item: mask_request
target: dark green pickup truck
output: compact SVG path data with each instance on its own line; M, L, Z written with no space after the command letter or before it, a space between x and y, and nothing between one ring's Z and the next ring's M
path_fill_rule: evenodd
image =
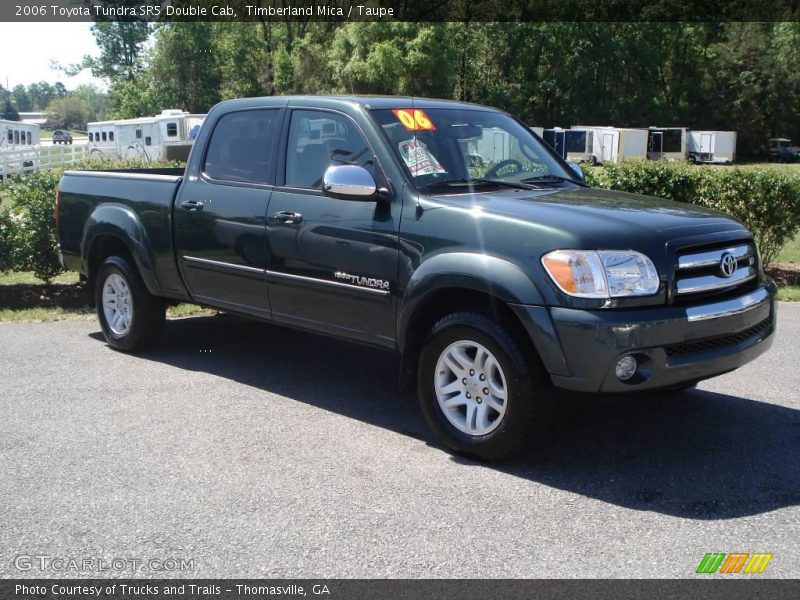
M733 218L697 207L587 187L578 171L553 154L524 124L504 112L476 105L402 97L270 97L223 102L211 110L195 142L186 169L64 173L57 202L58 231L63 264L88 278L107 343L122 351L135 351L156 340L169 302L189 301L250 317L384 347L403 353L401 381L415 383L427 422L451 449L484 458L503 458L545 434L555 389L611 393L681 388L739 367L769 349L775 327L774 287L764 277L753 237Z

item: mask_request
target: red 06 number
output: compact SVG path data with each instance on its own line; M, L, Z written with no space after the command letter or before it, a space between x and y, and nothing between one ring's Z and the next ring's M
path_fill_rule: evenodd
M434 130L436 129L431 120L423 110L415 109L394 109L393 112L398 119L407 130Z

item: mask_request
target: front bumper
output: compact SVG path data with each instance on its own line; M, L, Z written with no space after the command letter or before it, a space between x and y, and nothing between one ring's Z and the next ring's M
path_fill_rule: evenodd
M762 354L772 345L776 323L775 286L765 282L753 291L736 298L704 305L609 311L514 306L532 337L556 387L582 392L607 392L614 393L664 389L688 384L733 370ZM640 368L636 375L627 382L618 380L614 372L617 361L628 353L635 356Z

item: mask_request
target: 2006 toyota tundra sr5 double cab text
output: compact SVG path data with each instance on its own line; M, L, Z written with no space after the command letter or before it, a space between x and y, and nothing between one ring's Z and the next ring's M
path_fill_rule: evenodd
M557 389L609 393L681 388L739 367L769 349L775 327L774 287L764 277L753 237L737 220L699 207L588 187L577 170L559 158L520 121L501 111L469 104L398 97L270 97L222 102L210 111L195 142L185 171L165 169L64 173L57 202L59 242L64 265L89 279L103 333L111 347L132 352L155 340L164 321L166 303L185 301L402 352L402 381L415 382L426 421L451 449L486 459L506 457L546 432L548 410Z

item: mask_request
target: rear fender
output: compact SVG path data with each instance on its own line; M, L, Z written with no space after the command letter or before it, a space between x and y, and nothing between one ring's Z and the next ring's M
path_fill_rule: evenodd
M155 263L152 246L144 226L136 213L126 206L115 204L104 204L94 210L87 221L81 243L81 254L83 262L83 271L91 277L89 261L96 241L105 236L111 236L117 239L127 247L144 282L151 294L156 295L161 295L161 287L155 272Z

